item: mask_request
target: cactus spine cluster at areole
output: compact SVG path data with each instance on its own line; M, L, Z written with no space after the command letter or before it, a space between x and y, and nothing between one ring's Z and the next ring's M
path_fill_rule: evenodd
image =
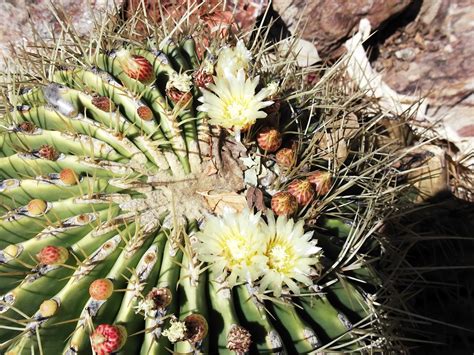
M85 51L73 51L63 42L63 60L47 64L47 76L4 83L5 110L0 121L0 353L11 354L160 354L171 353L304 353L328 351L356 352L381 349L390 341L378 316L376 294L379 282L368 261L378 250L378 242L371 238L380 203L373 196L388 185L389 176L379 172L378 158L367 144L372 118L350 112L349 97L340 81L321 78L321 88L334 84L334 97L323 98L310 73L296 67L289 51L284 57L269 43L227 31L215 31L205 46L202 39L207 24L202 24L192 34L175 31L167 37L158 30L142 41L114 41L112 32L105 34ZM343 131L347 155L339 154L338 145L327 140L323 150L321 132ZM346 132L347 117L356 118L351 132Z

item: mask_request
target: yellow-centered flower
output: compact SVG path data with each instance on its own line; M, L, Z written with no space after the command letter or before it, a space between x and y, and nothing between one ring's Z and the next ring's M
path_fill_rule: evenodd
M268 115L262 109L272 104L272 101L263 101L268 97L273 94L274 88L270 87L265 88L256 93L256 88L259 82L259 78L247 79L242 68L235 77L214 77L214 84L210 84L207 89L202 89L203 96L198 99L203 104L198 107L199 111L206 112L210 118L209 123L238 131L244 131L254 124L257 119L264 118Z
M280 216L276 221L273 214L269 212L268 219L267 240L265 254L267 261L266 267L264 275L260 281L260 291L271 290L277 297L281 295L283 287L287 286L294 294L300 294L300 288L297 283L302 283L308 286L312 284L310 277L311 272L315 266L319 263L319 255L321 250L312 239L313 232L305 233L303 227L305 222L301 220L295 224L293 219L288 219L284 216Z
M260 213L254 214L247 209L239 213L226 212L223 217L210 216L206 221L203 230L196 234L199 241L197 248L197 253L200 260L208 263L221 280L227 280L230 287L240 283L248 282L258 286L262 292L271 291L277 298L282 294L282 290L287 288L295 294L299 294L301 283L309 287L312 283L310 276L318 264L321 250L312 239L313 232L304 233L304 221L295 222L281 215L276 221L272 212L268 214L267 223L262 219Z
M210 216L206 221L203 230L196 234L199 241L197 248L198 257L202 261L208 262L214 273L226 280L231 287L240 282L250 282L256 280L261 274L266 264L265 250L266 226L259 213L255 215L248 210L245 210L240 213L227 212L221 217Z

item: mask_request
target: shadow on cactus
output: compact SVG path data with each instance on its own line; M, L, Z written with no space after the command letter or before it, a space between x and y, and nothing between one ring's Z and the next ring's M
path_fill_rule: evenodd
M394 159L389 146L377 146L380 114L345 80L341 66L299 68L291 45L282 46L266 39L263 26L249 39L215 18L211 25L223 27L211 32L209 21L190 22L188 13L175 28L153 25L140 15L125 23L112 16L88 41L77 39L72 30L61 35L55 47L40 46L18 54L16 74L9 73L2 85L5 100L0 139L1 212L0 231L0 350L8 354L57 354L120 353L124 354L203 353L308 353L314 351L352 352L386 349L395 339L379 318L377 293L381 284L372 267L381 255L378 237L380 222L395 206L401 189L389 167Z

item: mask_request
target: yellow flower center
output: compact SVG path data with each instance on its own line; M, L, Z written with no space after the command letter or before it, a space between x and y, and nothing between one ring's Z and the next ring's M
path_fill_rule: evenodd
M269 268L277 272L282 274L287 275L291 274L294 266L295 256L294 250L290 244L279 241L273 241L270 245L266 254L268 258L268 264Z
M248 117L248 111L250 103L250 100L240 99L235 98L231 101L225 102L224 107L224 119L228 121L233 123L234 126L244 126L253 124L255 121L255 119L251 117Z
M223 257L227 260L228 268L231 269L236 266L247 265L251 265L251 260L255 254L255 248L252 247L247 238L235 230L221 240L221 247L223 251Z

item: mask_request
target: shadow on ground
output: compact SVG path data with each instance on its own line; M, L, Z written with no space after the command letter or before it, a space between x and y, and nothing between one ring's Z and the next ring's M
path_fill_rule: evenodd
M399 221L405 230L399 235L400 241L399 250L408 250L406 257L407 264L402 267L405 277L400 277L398 290L409 295L407 305L410 310L418 315L406 332L407 337L423 340L428 343L413 343L411 354L473 354L474 347L474 205L445 194L440 194L419 209L408 213Z

